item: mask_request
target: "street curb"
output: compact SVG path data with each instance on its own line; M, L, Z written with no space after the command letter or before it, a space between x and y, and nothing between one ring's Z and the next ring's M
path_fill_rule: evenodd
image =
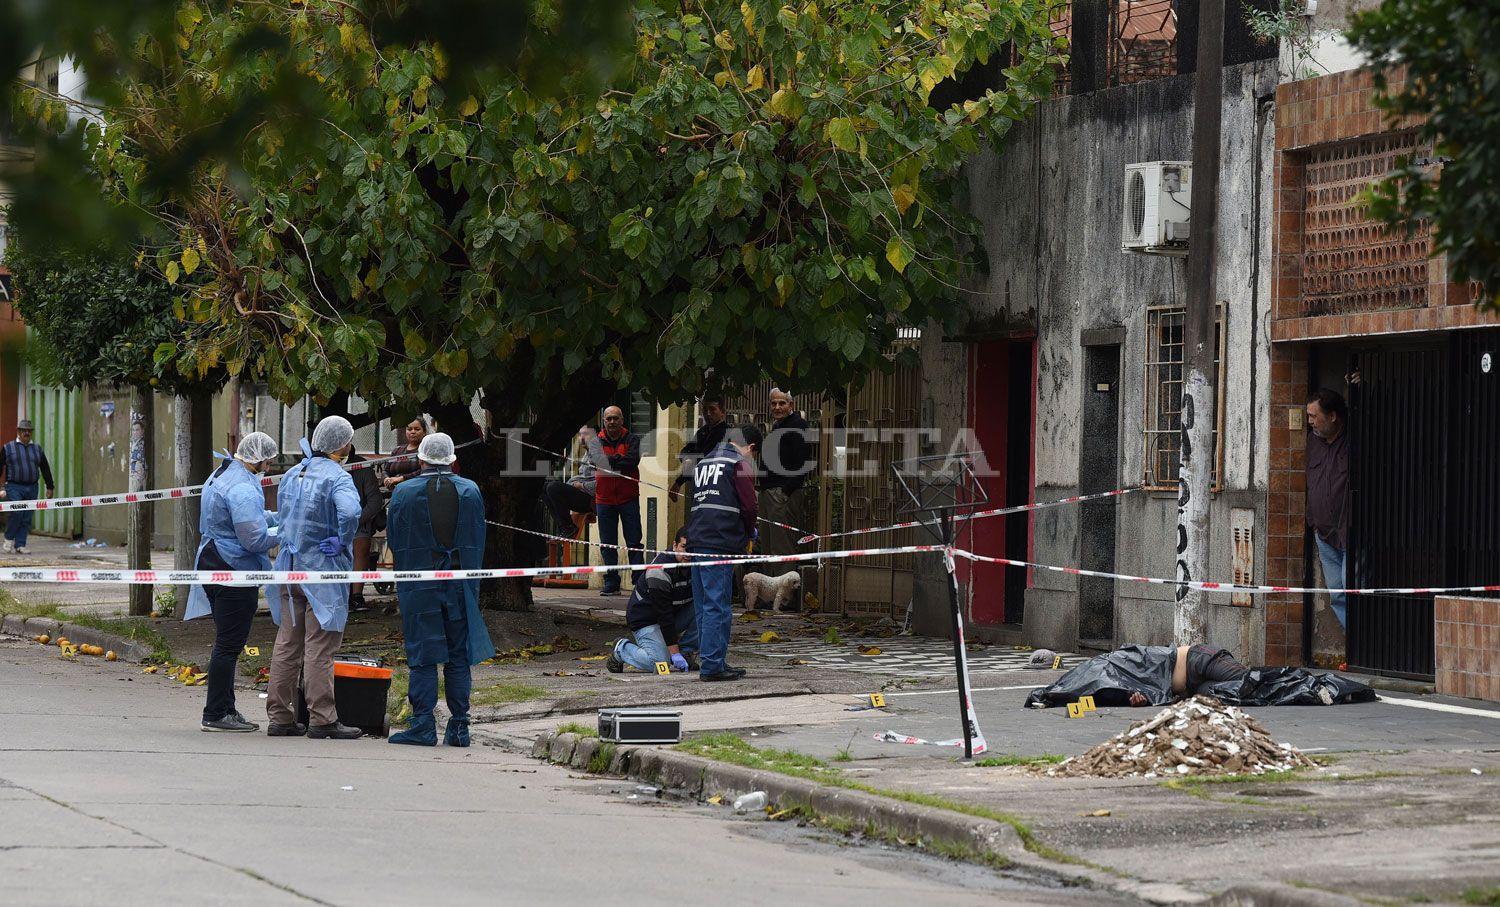
M1235 886L1209 900L1204 907L1363 907L1367 903L1357 899L1333 893L1273 883L1259 883Z
M603 746L614 746L606 772L650 784L703 801L720 794L725 800L756 791L765 791L770 804L782 809L804 805L822 816L844 820L862 828L872 826L903 841L954 846L1056 879L1064 885L1119 891L1158 904L1198 903L1207 896L1174 885L1139 881L1084 866L1054 863L1027 851L1016 829L1005 823L770 772L761 771L662 748L601 743L600 739L553 731L537 738L531 745L530 756L585 771Z
M25 618L19 615L6 615L0 625L0 632L24 638L30 638L44 633L55 639L59 636L66 636L72 643L94 645L109 650L114 650L120 660L139 662L153 653L151 648L126 637L77 624L62 622L52 618L35 617Z

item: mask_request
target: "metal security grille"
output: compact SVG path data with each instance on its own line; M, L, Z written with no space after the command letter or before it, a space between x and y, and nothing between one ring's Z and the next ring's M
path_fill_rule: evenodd
M1061 40L1060 53L1071 53L1073 15L1072 2L1060 2L1051 11L1051 28L1053 35ZM1068 94L1071 88L1071 75L1069 66L1065 62L1057 67L1054 85L1054 94L1060 96Z
M1443 343L1421 348L1381 349L1362 352L1357 359L1361 381L1352 391L1350 420L1349 541L1346 581L1351 587L1440 585L1444 581L1448 524L1446 511L1448 355ZM1348 599L1347 647L1350 669L1413 677L1431 677L1434 671L1432 596L1361 595Z
M1145 369L1144 460L1144 485L1165 489L1175 488L1180 469L1180 412L1185 369L1183 338L1184 309L1176 307L1152 307L1147 309L1147 343ZM1223 421L1223 307L1216 329L1215 358L1216 385L1220 405L1216 406L1215 445L1216 451L1213 467L1213 480L1216 486L1223 458L1221 431Z
M1111 40L1108 53L1109 85L1123 85L1175 75L1177 67L1178 23L1174 0L1120 0L1111 6Z
M1449 580L1455 584L1493 584L1500 575L1500 330L1462 332L1452 337L1454 386L1448 505L1450 520L1449 545Z
M1403 132L1343 143L1310 151L1305 161L1303 261L1301 276L1303 315L1322 315L1425 306L1428 300L1428 260L1431 250L1430 236L1421 231L1409 238L1393 235L1372 219L1359 198L1370 185L1393 171L1401 158L1424 151L1415 132Z

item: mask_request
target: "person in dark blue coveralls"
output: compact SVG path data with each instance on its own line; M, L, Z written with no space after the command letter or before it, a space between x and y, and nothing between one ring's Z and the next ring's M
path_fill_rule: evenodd
M410 675L408 697L413 713L407 730L390 735L391 744L436 746L437 740L434 712L437 699L437 664L444 664L445 697L450 713L443 740L449 746L470 746L469 719L472 665L493 657L495 650L478 608L479 579L400 581L397 589ZM397 570L477 569L481 566L486 534L482 496L475 482L453 474L451 465L456 458L452 438L442 432L423 437L417 454L422 470L395 488L389 506L387 536Z

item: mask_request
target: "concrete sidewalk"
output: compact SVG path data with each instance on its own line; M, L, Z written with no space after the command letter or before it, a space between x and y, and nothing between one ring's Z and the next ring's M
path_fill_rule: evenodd
M24 605L55 604L66 613L87 613L103 616L128 613L128 587L124 585L87 585L44 583L6 583L4 589ZM28 541L28 555L0 554L0 567L74 567L98 569L124 569L127 564L127 551L123 545L101 548L75 547L72 540L33 535ZM172 569L174 551L153 549L150 566L155 569Z
M885 729L937 741L959 736L958 703L951 681L928 677L916 683L869 671L843 672L844 684L793 695L776 695L765 682L790 670L778 659L738 658L752 672L738 700L679 704L686 735L732 734L756 748L784 750L821 760L834 783L940 799L956 810L1013 816L1031 830L1042 847L1094 866L1123 892L1167 903L1207 898L1237 886L1276 882L1294 891L1342 893L1377 904L1415 899L1455 903L1465 890L1495 890L1500 874L1500 706L1446 697L1383 693L1379 702L1340 706L1248 709L1273 736L1329 761L1324 767L1285 779L1237 781L1064 779L1047 777L1042 766L965 763L958 748L884 743L873 739ZM976 675L973 699L991 759L1078 754L1157 711L1107 707L1081 719L1068 719L1065 709L1027 710L1021 706L1028 690L1054 680L1058 672L1020 670ZM497 741L522 750L569 718L556 715L486 724L478 730ZM640 690L634 704L651 704L651 689L672 705L671 690L687 681L626 674ZM887 708L871 709L867 694L884 689ZM684 758L663 747L658 767ZM573 720L591 726L591 709ZM840 672L818 667L818 675L832 678ZM698 777L689 760L684 777Z

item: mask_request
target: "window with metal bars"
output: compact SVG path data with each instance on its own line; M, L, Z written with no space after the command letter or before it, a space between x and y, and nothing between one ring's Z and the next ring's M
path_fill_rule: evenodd
M1180 473L1181 425L1180 419L1182 392L1186 369L1183 338L1185 311L1182 307L1152 307L1147 309L1145 372L1145 409L1143 426L1145 454L1143 484L1151 488L1170 489L1176 487ZM1217 490L1222 468L1224 312L1221 306L1215 333L1215 382L1216 396L1214 438L1215 453L1211 480Z

